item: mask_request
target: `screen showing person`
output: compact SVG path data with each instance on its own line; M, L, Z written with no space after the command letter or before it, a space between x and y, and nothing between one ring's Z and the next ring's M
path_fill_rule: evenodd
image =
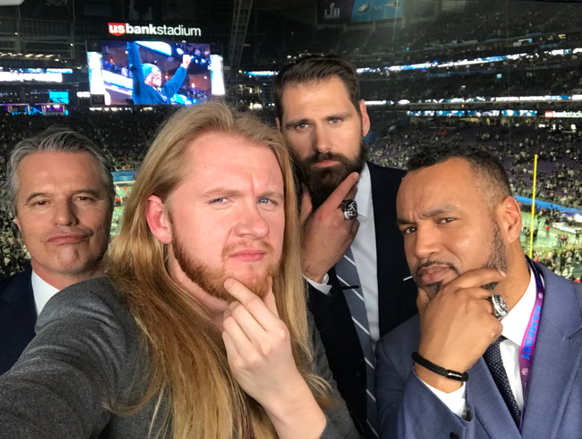
M104 95L105 105L191 105L206 102L213 93L210 66L210 49L208 44L155 42L147 41L103 41L90 44L90 49L88 53L91 95Z

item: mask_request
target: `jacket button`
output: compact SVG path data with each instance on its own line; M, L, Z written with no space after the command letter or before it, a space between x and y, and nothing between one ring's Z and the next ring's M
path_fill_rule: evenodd
M458 435L454 433L450 433L450 439L459 439L459 436Z

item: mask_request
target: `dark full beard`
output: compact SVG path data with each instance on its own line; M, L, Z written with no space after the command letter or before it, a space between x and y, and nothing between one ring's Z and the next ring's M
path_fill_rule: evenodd
M172 237L172 244L174 255L181 269L191 281L198 285L203 290L211 296L230 303L236 300L224 287L224 281L228 278L234 278L244 284L248 289L259 297L264 298L268 293L271 285L269 279L277 277L280 271L280 264L276 263L267 269L265 275L256 277L253 281L236 279L236 278L227 274L223 269L213 268L201 261L193 259L187 252L174 233ZM227 246L223 253L223 257L231 253L234 249ZM271 245L265 244L266 248L272 250Z
M492 250L486 263L480 268L493 268L504 271L507 271L507 251L501 236L500 228L495 221L493 224L493 235ZM462 274L458 268L451 263L447 262L430 259L420 264L414 271L414 278L417 284L420 285L420 278L419 273L421 269L435 264L447 266L458 276ZM438 281L427 285L434 290L436 294L442 287L442 281ZM489 291L493 291L497 285L497 281L480 286Z
M364 166L367 152L361 139L358 155L353 159L349 159L342 154L338 154L330 152L323 153L315 152L304 160L295 159L295 167L300 182L305 184L310 194L313 208L315 210L324 203L334 190L353 172L361 172ZM327 168L317 168L315 164L328 160L333 160L339 162L335 165Z

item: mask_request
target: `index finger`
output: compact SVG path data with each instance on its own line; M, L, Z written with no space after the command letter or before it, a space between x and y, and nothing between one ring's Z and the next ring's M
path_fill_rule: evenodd
M487 298L493 294L491 291L481 288L484 285L503 281L506 277L506 274L500 270L492 268L483 268L469 271L463 274L446 285L445 286L446 290L455 289L453 290L464 289L470 289L474 291L473 295L477 298Z
M359 178L359 173L353 172L335 189L325 202L321 205L320 210L321 208L332 211L338 208L343 200L347 197L350 191Z
M225 289L242 304L265 330L279 320L277 316L270 310L268 306L261 298L251 291L244 285L240 282L234 279L226 279L224 283Z

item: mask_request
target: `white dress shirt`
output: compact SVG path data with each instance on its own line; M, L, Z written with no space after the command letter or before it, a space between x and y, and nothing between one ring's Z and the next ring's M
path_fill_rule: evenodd
M31 277L32 288L35 301L35 305L37 316L39 315L46 304L59 290L46 282L37 275L33 269Z
M354 240L351 244L351 248L355 261L365 302L370 334L374 347L379 338L379 316L378 293L377 264L376 240L370 171L366 163L360 175L357 193L355 197L358 208L358 219L360 223L358 231ZM325 294L329 294L331 290L329 283L329 277L326 272L321 284L305 278L314 288Z
M500 353L504 368L506 372L510 387L520 410L523 410L524 402L524 397L520 373L519 358L519 351L524 335L527 330L531 314L535 304L537 289L534 274L530 272L530 281L525 293L519 301L501 322L503 326L502 335L507 339L500 343ZM449 409L460 417L462 416L465 409L466 401L466 382L461 388L454 392L448 394L432 387L425 383L425 384Z

